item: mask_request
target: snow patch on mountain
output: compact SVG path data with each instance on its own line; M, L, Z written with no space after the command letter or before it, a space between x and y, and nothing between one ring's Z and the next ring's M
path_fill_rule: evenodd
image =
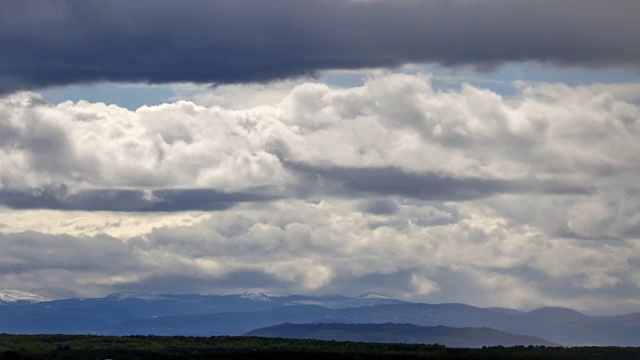
M28 303L34 303L50 301L53 299L47 297L23 291L15 290L0 290L0 304Z
M390 300L395 300L394 298L387 296L371 292L357 297L360 299L371 299Z
M265 292L263 294L270 298L280 298L289 297L293 295L286 293L281 293Z
M263 293L245 292L240 295L241 298L248 299L256 301L263 301L267 302L271 300L269 296Z

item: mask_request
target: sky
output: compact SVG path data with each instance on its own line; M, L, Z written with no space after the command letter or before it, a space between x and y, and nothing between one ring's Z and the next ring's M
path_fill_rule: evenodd
M352 296L374 292L412 301L532 309L543 306L565 306L596 314L640 312L640 36L640 2L633 0L288 0L258 1L138 0L7 0L0 5L0 243L0 288L29 291L52 297L91 297L123 292L228 294L247 291L317 295L338 294Z

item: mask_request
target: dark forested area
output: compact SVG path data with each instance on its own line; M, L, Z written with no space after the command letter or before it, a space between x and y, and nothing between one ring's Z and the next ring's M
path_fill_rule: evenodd
M390 344L327 341L250 337L179 337L133 336L126 337L63 335L0 335L0 360L75 359L301 359L423 359L565 359L640 359L640 348L600 347L579 347L569 348L537 346L491 347L472 349L449 348L440 345Z

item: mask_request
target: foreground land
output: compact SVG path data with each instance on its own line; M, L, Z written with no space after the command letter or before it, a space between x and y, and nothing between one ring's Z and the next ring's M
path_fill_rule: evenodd
M0 335L0 360L35 359L327 359L489 359L640 359L640 348L598 347L580 347L572 348L520 346L514 347L490 347L479 349L463 349L449 348L439 345L387 344L286 339L251 337L171 337L141 336L119 337L64 335Z

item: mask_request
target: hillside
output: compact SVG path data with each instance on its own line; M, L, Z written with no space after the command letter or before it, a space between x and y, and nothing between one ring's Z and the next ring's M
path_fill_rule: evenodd
M245 335L250 336L299 339L327 340L383 343L437 344L454 347L478 348L484 346L514 346L519 345L530 346L555 346L559 345L537 337L525 336L512 334L487 328L458 328L442 326L424 327L408 324L348 324L325 323L321 324L285 324L254 330Z

